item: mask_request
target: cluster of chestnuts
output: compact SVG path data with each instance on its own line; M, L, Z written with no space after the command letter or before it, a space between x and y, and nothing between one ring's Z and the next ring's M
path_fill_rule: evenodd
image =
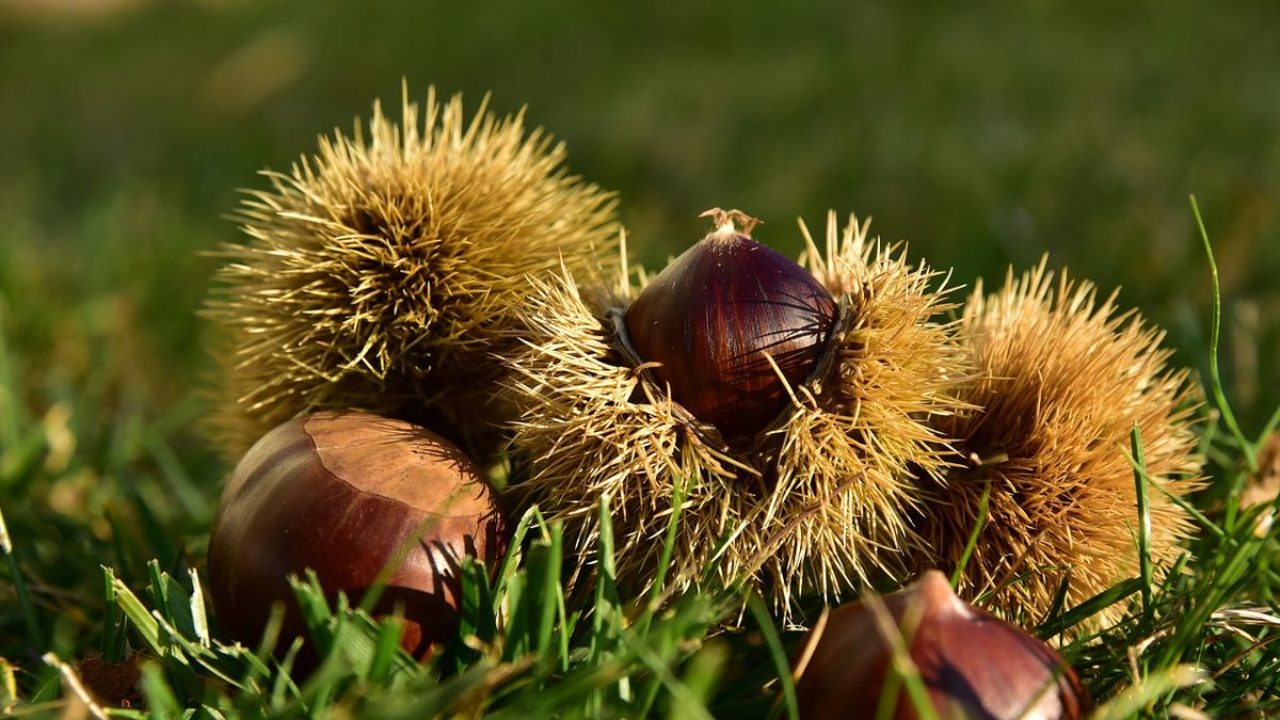
M1040 620L1056 597L1077 602L1132 574L1133 481L1122 446L1135 424L1148 441L1147 468L1162 492L1150 492L1151 560L1166 568L1192 527L1176 500L1200 486L1186 373L1168 370L1159 332L1097 297L1091 285L1055 279L1043 265L988 297L980 285L961 307L940 274L868 234L868 224L829 217L820 242L800 223L806 250L798 263L755 240L756 220L737 210L709 210L713 230L651 278L616 260L610 196L561 170L563 151L513 118L464 121L458 99L442 106L430 98L423 129L410 102L399 127L376 112L368 141L339 136L248 201L240 214L250 242L232 246L209 312L223 333L218 428L227 455L239 458L222 497L209 546L209 577L217 619L233 639L256 642L275 602L286 605L286 631L302 632L287 578L311 568L327 592L355 595L385 583L376 613L403 618L405 650L421 658L455 631L463 558L494 568L508 544L506 514L536 506L564 528L578 560L574 577L589 582L600 532L598 507L610 499L618 584L636 593L652 587L667 532L675 532L666 579L670 590L740 586L769 596L783 621L797 621L800 596L838 599L867 584L920 579L901 593L835 610L821 620L796 657L797 688L805 717L834 717L895 703L897 718L914 717L911 700L879 697L887 676L917 672L937 713L945 717L1079 717L1090 703L1071 669L1047 646L957 597L941 573L967 561L957 589L967 598L991 590L990 607L1023 624ZM497 456L519 469L500 490L486 481ZM969 559L968 540L975 526L983 527Z

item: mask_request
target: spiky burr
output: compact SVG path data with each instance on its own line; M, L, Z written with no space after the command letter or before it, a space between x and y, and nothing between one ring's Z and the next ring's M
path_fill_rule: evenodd
M1140 571L1136 541L1139 524L1134 473L1128 454L1132 429L1138 428L1145 451L1146 469L1154 485L1148 488L1151 535L1150 556L1156 569L1168 568L1193 530L1191 519L1170 497L1183 497L1201 487L1194 420L1198 396L1185 371L1168 367L1171 350L1160 346L1164 335L1134 312L1120 312L1113 295L1099 300L1095 286L1056 275L1042 263L1016 278L1011 270L1001 290L987 296L979 282L964 310L961 336L978 372L959 395L978 411L933 419L940 433L956 439L956 466L945 475L945 488L926 480L941 501L925 505L918 525L928 541L920 566L955 567L979 518L983 494L990 493L987 517L958 590L969 599L990 591L988 606L1027 624L1042 621L1065 582L1067 608Z
M951 452L943 436L927 423L931 416L956 412L965 406L952 393L967 371L949 325L936 319L949 306L930 269L908 265L902 251L868 238L868 226L852 219L841 231L834 213L829 218L824 253L804 229L808 272L840 308L837 324L812 323L825 345L808 379L786 383L782 412L750 439L733 438L673 399L644 358L631 358L619 342L619 323L648 282L627 275L612 285L591 284L569 273L538 280L523 319L531 331L526 350L512 358L514 401L523 413L515 426L513 450L529 467L529 478L512 489L523 504L535 502L554 519L563 521L585 567L593 561L599 531L597 507L603 497L610 498L618 579L642 589L653 582L671 514L680 512L668 587L685 590L704 582L726 586L740 581L766 592L788 618L799 595L813 591L830 595L882 575L901 576L907 551L920 541L907 518L924 501L911 480L913 470L941 477ZM762 276L725 266L724 272L755 282ZM723 250L723 263L744 254ZM722 327L749 328L753 323L731 323Z
M320 139L318 152L297 161L289 173L265 172L270 188L251 192L236 214L248 241L226 245L207 313L216 323L220 379L214 424L229 457L236 457L268 430L293 416L319 409L354 408L428 424L483 458L493 450L508 409L496 399L504 371L499 358L517 349L519 312L531 289L526 277L564 268L586 276L613 257L616 234L611 196L564 170L565 149L540 130L526 132L522 114L501 119L487 111L487 100L468 121L460 96L441 103L431 90L423 110L405 97L399 123L387 118L376 103L367 129Z

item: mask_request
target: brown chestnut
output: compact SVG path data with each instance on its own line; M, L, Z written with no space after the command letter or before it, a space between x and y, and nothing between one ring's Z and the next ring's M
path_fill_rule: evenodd
M404 612L403 648L418 657L425 657L433 644L447 639L456 629L460 590L459 566L465 556L473 556L491 568L506 549L506 524L493 492L474 463L448 442L424 429L405 422L357 412L326 412L300 417L280 425L257 442L237 465L222 495L211 536L208 556L211 598L219 621L230 637L248 643L258 642L274 602L286 604L285 631L294 635L304 632L287 576L313 569L327 593L345 592L355 604L387 566L393 566L375 613Z
M624 314L625 343L640 363L656 363L651 369L657 382L668 387L672 398L698 419L715 427L728 444L742 444L766 428L789 402L783 380L793 387L807 380L823 354L836 322L836 304L830 292L810 273L794 261L752 239L750 233L758 221L740 212L715 209L703 214L713 217L717 228L669 264L644 289Z
M1081 718L1090 706L1089 697L1072 669L1056 651L1018 628L964 602L955 595L945 575L932 569L907 588L881 598L890 616L904 632L910 658L918 670L930 702L939 718L959 718L1048 720ZM862 601L834 609L821 627L816 627L801 645L795 665L797 697L803 718L875 718L889 671L893 647L878 627L873 611ZM906 689L900 686L892 718L910 720L918 717ZM919 618L913 632L910 626L914 618Z

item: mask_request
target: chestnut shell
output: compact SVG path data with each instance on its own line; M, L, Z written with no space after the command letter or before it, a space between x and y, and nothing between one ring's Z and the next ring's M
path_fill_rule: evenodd
M401 646L419 658L427 656L432 645L448 639L456 629L460 590L459 568L463 557L472 556L492 568L506 549L506 524L493 492L474 463L448 442L421 427L369 414L327 412L297 418L275 428L254 445L236 467L222 495L211 536L208 557L211 595L219 623L232 638L250 644L258 642L274 602L286 604L285 632L292 636L304 631L287 577L311 568L331 596L342 590L356 604L386 565L393 565L398 551L406 554L389 576L375 613L386 614L399 607L405 620Z
M829 291L798 263L736 231L730 223L707 236L672 262L645 287L625 314L626 339L641 362L661 363L651 369L656 380L670 389L670 396L696 418L715 427L730 445L744 445L772 423L789 403L789 397L769 358L776 364L787 384L794 387L807 380L824 352L836 321L836 304Z
M941 571L930 570L908 588L882 598L887 609L899 627L914 605L920 609L920 623L909 640L908 652L919 673L939 718L1057 720L1082 718L1090 707L1089 697L1072 668L1052 648L1013 625L959 600ZM815 630L800 648L815 643L795 686L802 716L806 718L875 718L888 671L892 651L877 628L872 611L861 602L847 604L831 612L823 628ZM915 720L918 716L904 688L897 695L893 719Z

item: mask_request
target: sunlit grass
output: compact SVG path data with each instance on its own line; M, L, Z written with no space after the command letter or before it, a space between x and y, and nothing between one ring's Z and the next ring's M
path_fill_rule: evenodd
M356 597L327 601L314 580L300 579L294 589L319 660L315 672L297 673L294 663L300 644L271 626L256 647L223 644L205 601L199 571L216 470L173 448L191 440L191 427L108 395L86 394L70 401L74 416L114 415L120 428L102 429L30 413L14 369L29 362L0 341L1 497L8 585L0 587L3 671L12 681L4 696L7 711L21 717L55 716L71 704L91 702L90 710L118 717L166 717L194 707L210 716L291 717L338 712L362 717L409 718L444 714L579 717L667 715L683 717L794 716L797 707L786 660L800 633L777 628L762 602L749 600L746 615L733 590L666 597L659 586L643 598L623 597L615 584L608 498L600 505L601 534L593 581L586 592L566 591L568 557L559 525L548 525L535 507L518 521L510 554L492 578L471 562L464 567L461 632L428 663L419 666L398 647L398 626L369 617ZM1127 609L1120 623L1059 645L1100 703L1098 717L1163 716L1196 710L1211 716L1280 710L1280 618L1274 596L1279 528L1258 523L1280 503L1242 508L1237 491L1223 493L1226 501L1191 509L1203 532L1167 576L1155 575L1143 558L1145 493L1154 491L1143 460L1141 437L1134 433L1131 458L1139 491L1133 519L1141 573L1074 607L1057 607L1036 630L1050 641L1113 605ZM1214 486L1236 488L1249 480L1248 458L1258 456L1261 443L1233 430L1218 434L1215 420L1204 430L1223 460L1212 467ZM114 707L85 689L100 682L79 660L94 656L137 672L137 680ZM1226 390L1213 381L1207 392L1218 404L1210 418L1227 416ZM62 433L73 433L75 449L67 459L57 456ZM667 532L665 554L677 534Z

